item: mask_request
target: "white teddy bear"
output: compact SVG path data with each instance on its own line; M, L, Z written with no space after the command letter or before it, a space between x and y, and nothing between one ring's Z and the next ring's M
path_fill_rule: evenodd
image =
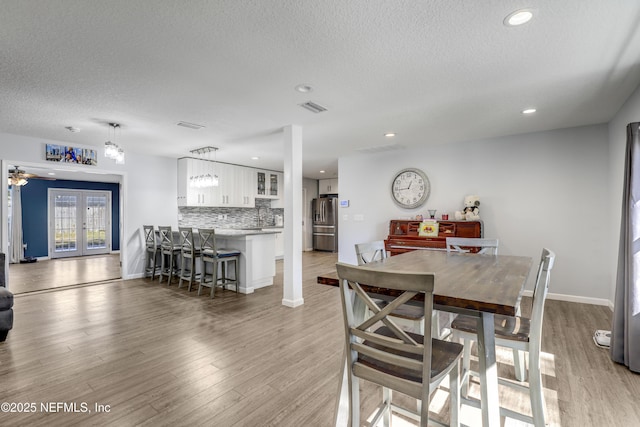
M457 220L480 220L479 211L479 207L480 203L479 196L475 195L469 195L464 198L464 209L461 211L456 211L455 216Z

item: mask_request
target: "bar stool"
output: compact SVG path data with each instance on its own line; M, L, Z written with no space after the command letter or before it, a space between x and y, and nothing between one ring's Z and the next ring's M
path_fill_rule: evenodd
M156 275L160 275L161 269L159 264L160 247L157 242L156 234L153 225L143 225L145 240L146 251L145 264L145 277L151 276L151 280L154 280Z
M236 294L238 292L239 284L239 264L240 252L236 250L216 249L215 242L215 229L199 229L200 247L202 266L199 282L198 295L200 295L202 288L206 286L211 288L210 297L214 297L214 292L216 287L221 287L225 288L229 285L234 285ZM227 265L229 261L234 261L235 275L233 278L227 276ZM212 274L207 274L207 264L212 264ZM219 267L218 264L220 264L221 275L218 274Z
M169 226L159 226L161 250L161 271L159 277L159 283L161 283L164 275L168 278L168 284L170 284L174 275L177 275L178 265L178 259L177 255L181 253L181 246L174 244L172 228Z
M189 282L188 291L191 291L192 284L198 277L196 270L196 259L201 257L201 251L194 243L194 235L192 227L179 227L181 254L182 258L180 271L178 288L181 288L183 280Z

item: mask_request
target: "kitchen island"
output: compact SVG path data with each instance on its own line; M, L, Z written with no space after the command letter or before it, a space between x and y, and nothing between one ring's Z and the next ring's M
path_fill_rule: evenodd
M234 249L241 252L239 269L240 283L239 292L247 294L252 293L256 289L272 285L276 271L275 263L276 235L282 232L282 229L215 229L216 243L216 248Z

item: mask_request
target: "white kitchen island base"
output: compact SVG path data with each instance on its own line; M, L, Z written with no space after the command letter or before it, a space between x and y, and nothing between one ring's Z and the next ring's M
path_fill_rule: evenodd
M274 278L276 273L275 258L275 252L276 232L264 231L230 230L222 230L216 230L216 248L234 249L241 252L239 271L239 292L246 294L253 293L255 289L273 285Z

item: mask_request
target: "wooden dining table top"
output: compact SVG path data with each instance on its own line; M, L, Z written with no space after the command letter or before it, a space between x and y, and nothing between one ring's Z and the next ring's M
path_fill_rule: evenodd
M396 271L420 273L435 273L433 297L435 306L446 307L505 315L515 316L532 264L532 258L524 256L492 255L481 255L455 252L416 250L387 258L383 260L368 263L365 267L382 271ZM372 294L395 296L394 291L362 285L365 291ZM318 283L338 286L337 274L332 277L318 277ZM423 294L418 294L415 299L424 298Z

